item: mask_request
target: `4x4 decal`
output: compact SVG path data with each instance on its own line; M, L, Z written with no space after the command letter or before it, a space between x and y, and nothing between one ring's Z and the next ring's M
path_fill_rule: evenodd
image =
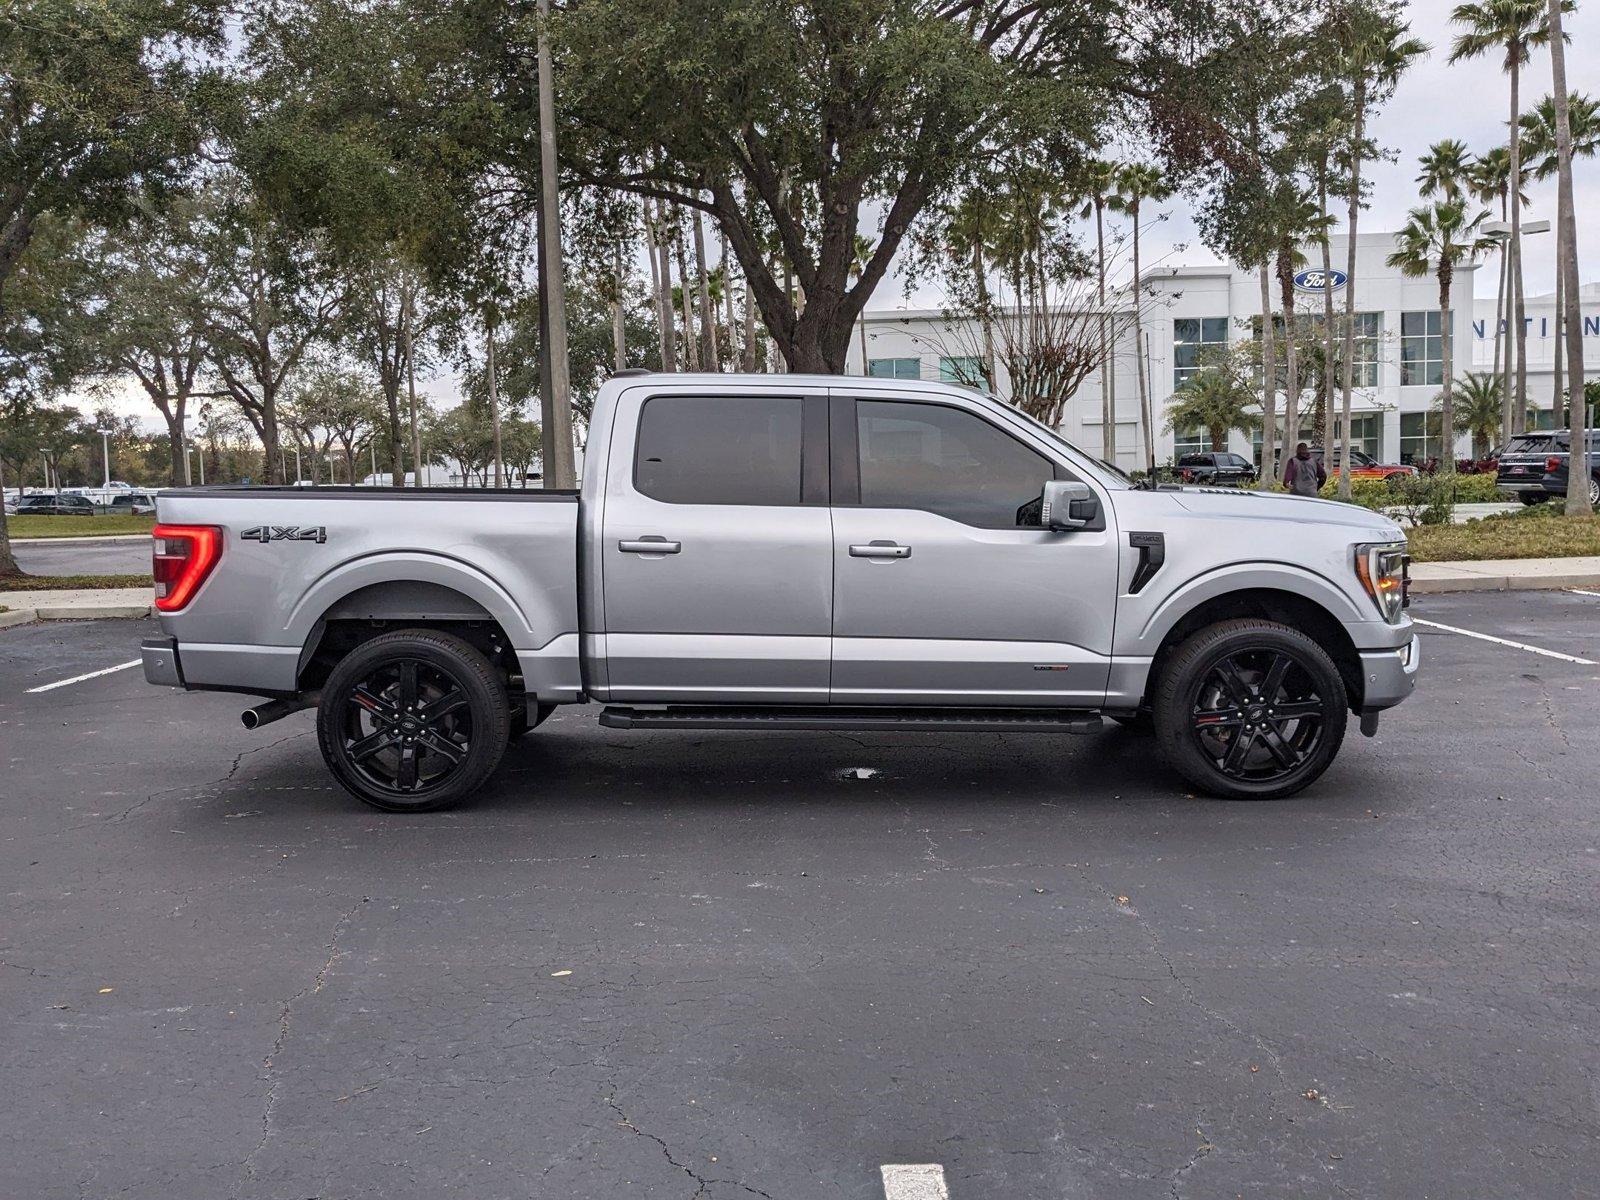
M264 544L275 541L299 541L325 543L327 539L326 527L264 526L245 529L240 535L243 540L255 540Z

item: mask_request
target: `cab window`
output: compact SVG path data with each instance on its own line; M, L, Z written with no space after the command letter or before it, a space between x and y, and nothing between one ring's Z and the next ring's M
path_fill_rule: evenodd
M661 396L646 400L641 412L635 458L635 486L640 493L663 502L681 504L792 506L802 504L803 403L802 398Z

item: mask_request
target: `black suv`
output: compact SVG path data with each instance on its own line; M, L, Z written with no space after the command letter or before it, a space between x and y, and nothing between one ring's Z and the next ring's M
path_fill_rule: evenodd
M61 494L59 495L34 495L22 497L16 506L18 515L66 515L93 516L95 512L94 506L88 498L74 494Z
M1557 431L1555 435L1556 447L1545 457L1544 472L1541 482L1546 493L1551 497L1564 498L1567 492L1570 464L1570 431ZM1600 430L1586 430L1589 472L1588 477L1587 498L1590 506L1600 506Z
M1227 452L1206 452L1182 455L1175 465L1175 473L1183 483L1208 484L1244 484L1254 482L1257 476L1256 468L1252 462L1242 456Z

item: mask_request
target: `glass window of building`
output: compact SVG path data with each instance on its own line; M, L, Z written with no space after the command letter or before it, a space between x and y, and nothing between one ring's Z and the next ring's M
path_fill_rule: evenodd
M1211 439L1208 431L1202 426L1186 427L1174 430L1174 460L1187 454L1206 452L1211 450Z
M1174 389L1178 388L1200 367L1204 349L1208 347L1226 347L1229 339L1228 330L1229 321L1227 317L1206 317L1202 318L1178 318L1174 320Z
M977 356L940 356L940 382L960 384L976 388L984 388L986 384L982 367L982 360Z
M872 377L915 380L921 378L921 360L917 357L898 357L894 358L878 358L870 359L868 365L868 375Z
M1437 310L1401 313L1401 385L1439 386L1443 378L1443 342L1441 330L1441 313Z
M1357 388L1375 388L1379 386L1383 351L1383 312L1360 312L1355 315L1354 340L1354 357L1352 367L1352 387ZM1336 344L1334 353L1342 357L1341 343L1336 342L1342 335L1342 313L1335 316ZM1312 314L1310 324L1319 337L1326 321L1322 314ZM1342 373L1336 370L1334 384L1336 395L1342 384Z
M1351 444L1353 449L1364 453L1376 459L1382 459L1383 414L1379 413L1352 414L1351 425ZM1334 414L1331 421L1330 448L1336 459L1338 448L1342 447L1342 421L1339 414Z
M1440 457L1440 423L1437 415L1430 412L1410 412L1400 414L1400 462L1404 465L1420 465L1429 460Z

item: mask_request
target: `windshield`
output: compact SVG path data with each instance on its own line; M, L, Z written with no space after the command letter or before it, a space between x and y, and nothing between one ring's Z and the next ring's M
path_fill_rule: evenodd
M1135 481L1123 469L1087 453L1064 437L1056 430L1015 406L1006 403L990 393L982 393L985 398L1004 408L1006 412L1019 418L1053 442L1111 472L1118 482L1130 487L1136 486Z

